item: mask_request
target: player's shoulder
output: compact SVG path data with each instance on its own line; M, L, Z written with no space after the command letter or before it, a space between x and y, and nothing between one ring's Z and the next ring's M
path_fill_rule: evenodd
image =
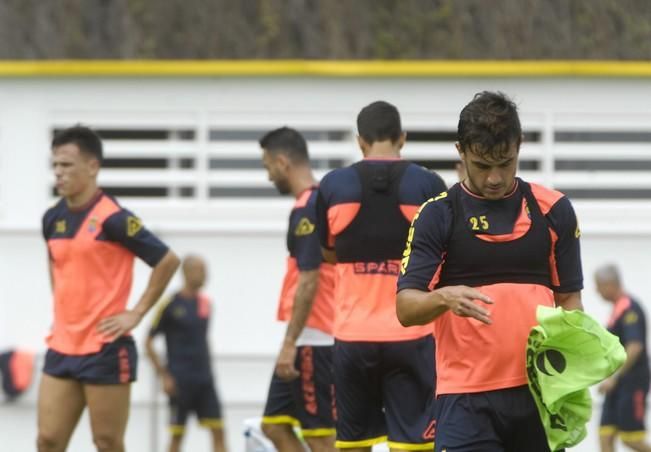
M551 211L556 206L570 206L571 204L565 194L557 190L535 183L527 182L534 197L538 203L543 214L545 215Z
M431 219L446 220L452 217L452 206L450 194L450 190L446 190L435 196L431 197L421 204L414 218L414 220L418 219L422 217Z
M343 182L347 182L358 179L357 174L355 170L352 166L348 166L344 167L338 168L333 169L326 174L321 181L319 185L319 189L329 189Z
M641 304L640 300L635 297L629 295L628 297L630 301L630 304L628 308L629 310L633 310L643 315L644 311L642 307L642 302Z
M54 204L47 209L44 213L42 217L42 221L44 225L67 211L67 206L66 208L65 199L61 198Z
M329 204L335 204L345 202L358 201L360 194L361 185L358 174L352 166L337 168L332 170L326 174L320 182L319 187L319 191L324 200Z
M121 205L115 197L109 195L105 195L106 213L103 225L106 228L117 228L121 230L125 228L133 233L129 235L133 235L142 228L142 221L134 212Z
M197 295L198 298L208 302L211 302L212 304L212 300L211 296L206 293L207 292L200 291Z
M440 182L444 187L445 185L443 179L436 172L416 163L409 162L405 170L405 176L415 181L425 183Z

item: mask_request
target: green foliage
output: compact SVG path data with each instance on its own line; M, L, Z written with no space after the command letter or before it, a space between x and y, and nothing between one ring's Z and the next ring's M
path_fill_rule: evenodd
M651 60L651 1L647 0L47 0L0 0L0 59L77 58L158 59L250 59L255 58L362 59L630 59Z

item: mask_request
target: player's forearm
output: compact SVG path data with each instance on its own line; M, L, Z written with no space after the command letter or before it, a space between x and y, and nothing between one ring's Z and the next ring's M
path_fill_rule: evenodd
M416 289L404 289L397 293L396 311L398 319L403 326L425 325L431 322L444 313L449 309L442 298L437 291L427 292Z
M158 354L155 350L153 346L153 341L151 337L148 337L145 343L145 347L147 355L151 362L156 372L159 376L163 375L166 371L166 369L161 360Z
M643 350L643 346L641 342L633 341L626 344L625 348L627 357L624 363L620 369L616 372L615 376L618 378L624 375L629 372L640 356Z
M326 263L333 264L333 265L337 263L337 259L336 252L332 249L330 249L322 247L321 249L323 258Z
M147 286L139 301L132 310L143 317L161 296L178 267L180 263L179 258L170 250L153 269Z
M565 293L559 293L555 292L554 297L556 306L559 306L566 310L579 310L583 311L583 308L581 296L581 291Z
M312 309L318 287L319 277L319 270L303 271L299 273L299 279L292 310L292 314L286 330L285 340L294 343L298 338L302 332Z

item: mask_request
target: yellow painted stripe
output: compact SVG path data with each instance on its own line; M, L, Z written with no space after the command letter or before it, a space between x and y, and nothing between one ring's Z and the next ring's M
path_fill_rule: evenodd
M382 443L387 441L387 436L383 436L375 438L357 441L344 441L336 440L335 447L344 449L346 448L350 448L369 447L377 444Z
M302 429L301 432L303 437L321 437L332 436L336 434L336 430L332 428L321 428L319 429Z
M223 427L223 423L222 419L216 418L203 418L199 419L199 424L204 427L209 428L221 428Z
M395 449L408 450L418 451L425 450L434 451L434 444L433 442L417 444L388 441L388 445L391 450Z
M266 416L262 418L262 424L289 424L296 427L300 427L300 422L295 418L290 416L284 415L280 415L278 416Z
M633 442L637 442L642 441L645 439L646 435L646 431L620 431L619 433L619 437L622 441Z
M101 76L113 77L134 76L168 77L173 76L198 77L225 76L311 76L334 77L548 77L559 76L590 77L651 77L651 61L628 61L536 60L410 60L340 60L336 61L320 60L36 60L32 61L18 60L0 61L0 77Z

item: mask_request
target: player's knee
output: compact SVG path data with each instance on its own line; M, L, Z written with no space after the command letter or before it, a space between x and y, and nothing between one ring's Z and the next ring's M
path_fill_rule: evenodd
M115 452L124 450L122 438L117 435L107 434L102 433L94 435L93 441L98 452Z
M293 430L291 426L287 424L262 424L261 429L265 436L273 441L277 440L281 440L289 435L294 435Z
M629 448L635 451L646 451L648 450L646 445L643 441L637 440L631 441L633 440L628 440L622 439L622 443L628 447Z
M315 437L310 437L304 438L310 448L311 452L333 452L336 450L335 445L335 439L334 434L333 436Z
M62 440L58 438L54 435L43 432L39 432L37 438L37 448L38 452L57 452L64 449L64 445Z

